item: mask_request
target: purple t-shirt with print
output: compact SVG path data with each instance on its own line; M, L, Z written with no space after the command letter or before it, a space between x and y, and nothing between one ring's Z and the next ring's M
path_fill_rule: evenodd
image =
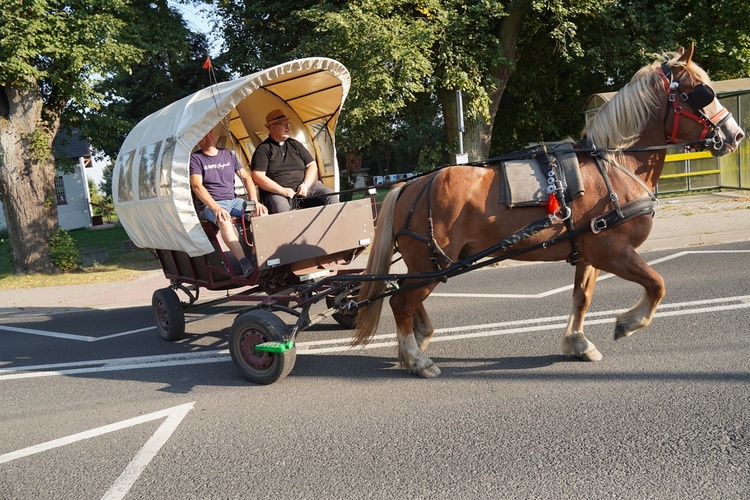
M241 167L235 155L232 151L220 148L215 156L209 156L199 150L191 155L190 164L190 175L201 175L203 179L203 185L212 197L218 201L235 199L234 182L234 177L236 173Z

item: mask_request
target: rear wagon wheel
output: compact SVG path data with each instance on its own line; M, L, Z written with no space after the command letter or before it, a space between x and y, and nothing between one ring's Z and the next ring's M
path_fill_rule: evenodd
M326 304L328 308L338 308L337 312L332 314L333 319L344 328L351 329L355 328L358 311L357 307L350 309L346 307L347 303L351 301L356 302L360 286L359 284L345 292L337 295L327 295L325 298Z
M168 287L154 291L152 298L152 306L154 313L156 322L157 330L161 338L167 341L174 341L182 339L185 335L185 320L184 313L180 299L174 290Z
M255 349L256 345L267 342L283 342L288 329L287 325L272 312L264 310L255 310L239 315L235 320L232 326L229 343L230 353L235 364L242 375L249 381L260 384L270 384L283 379L290 373L296 360L296 346L281 353L261 351Z

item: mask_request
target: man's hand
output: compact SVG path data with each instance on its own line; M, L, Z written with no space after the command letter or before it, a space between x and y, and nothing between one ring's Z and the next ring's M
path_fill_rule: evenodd
M213 211L217 222L229 221L231 220L231 216L229 212L225 209L219 206L217 209Z
M309 190L309 186L304 182L298 186L296 193L298 196L303 197L307 196Z
M267 215L268 213L268 209L262 204L258 201L256 201L255 204L254 216L258 216Z

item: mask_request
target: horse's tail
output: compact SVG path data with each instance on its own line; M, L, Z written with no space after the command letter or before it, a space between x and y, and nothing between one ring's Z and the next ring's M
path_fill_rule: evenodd
M390 269L394 248L393 216L396 203L398 199L402 186L397 186L390 191L383 200L378 217L377 225L366 268L366 275L386 274ZM382 309L382 298L374 301L359 309L356 322L356 333L353 341L353 345L364 345L373 337L377 329ZM385 292L386 288L386 281L367 281L362 283L358 298L359 302L370 299Z

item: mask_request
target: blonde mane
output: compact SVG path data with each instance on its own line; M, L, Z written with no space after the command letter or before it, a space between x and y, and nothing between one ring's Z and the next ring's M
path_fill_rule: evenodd
M622 149L632 146L639 138L645 126L659 108L664 95L664 87L659 69L665 60L670 67L684 64L677 61L681 54L669 53L663 55L649 66L641 68L625 86L608 102L600 109L586 126L582 134L592 146L610 149ZM692 63L686 68L694 83L701 82L709 84L710 80L705 72L696 65Z

